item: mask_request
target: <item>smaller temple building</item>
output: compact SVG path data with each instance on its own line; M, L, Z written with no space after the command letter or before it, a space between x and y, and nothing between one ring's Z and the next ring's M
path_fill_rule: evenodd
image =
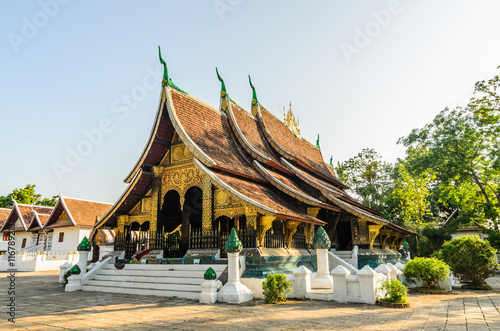
M7 254L9 238L13 238L17 271L57 270L61 264L75 260L76 248L83 238L89 236L96 222L113 206L110 204L67 197L60 195L54 207L20 204L13 200L13 209L0 210L0 217L5 217L5 220L1 226L0 230L2 234L0 244L0 271L7 270ZM99 251L97 246L97 251L92 252L98 255ZM112 235L110 241L112 242Z

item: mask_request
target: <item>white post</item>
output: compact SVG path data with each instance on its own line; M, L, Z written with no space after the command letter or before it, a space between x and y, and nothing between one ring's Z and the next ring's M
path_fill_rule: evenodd
M377 272L375 271L367 265L361 269L357 274L359 278L360 285L360 289L361 301L368 304L375 304L377 299Z
M220 302L233 303L237 304L253 300L253 292L240 282L239 273L239 252L232 253L228 253L228 281L219 292L216 299Z
M317 276L313 278L311 286L313 288L326 289L333 289L333 280L331 275L329 271L328 250L326 249L316 249L317 257L317 268L318 266Z
M338 265L332 272L331 275L333 276L334 298L337 302L343 303L347 302L347 284L346 277L350 275L350 271L342 265Z
M77 274L79 275L72 275L69 277L68 278L68 284L66 284L65 289L66 292L70 292L77 291L82 289L81 285L81 281L82 277L81 274Z
M392 277L391 279L392 272L386 265L382 264L375 269L375 271L383 274L387 277L387 281L391 281Z
M65 263L59 267L60 269L59 280L60 284L63 280L63 277L66 272L73 266L67 262Z
M306 294L311 291L311 271L304 266L300 266L293 272L295 280L294 283L293 291L296 298L305 298Z
M202 293L200 294L200 298L199 302L201 303L212 304L216 302L217 300L217 280L213 279L215 280L208 280L202 283L201 285Z
M84 276L87 270L87 265L88 251L79 251L79 261L78 265L79 265L81 271L80 276Z
M228 253L228 282L239 282L240 278L239 277L239 252L235 252L237 253Z

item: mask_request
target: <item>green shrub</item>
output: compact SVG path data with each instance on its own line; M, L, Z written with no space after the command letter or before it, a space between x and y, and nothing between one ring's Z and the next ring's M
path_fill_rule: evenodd
M287 296L286 292L291 291L291 283L287 279L286 275L278 273L276 274L267 274L267 280L262 283L264 297L266 303L272 303L274 304L287 301Z
M403 272L404 275L409 283L415 283L419 278L424 282L424 287L429 288L433 288L437 289L439 281L447 279L449 277L450 271L449 266L444 262L436 258L421 258L417 257L409 261L408 261Z
M408 294L408 288L402 284L399 280L395 279L390 280L392 281L383 281L381 289L386 291L385 298L381 299L381 301L385 301L399 303L406 303Z
M61 283L63 284L67 284L68 282L68 278L72 275L77 275L81 273L81 271L78 265L74 265L73 267L66 271L64 275L63 274L63 279Z
M496 252L489 242L482 240L477 236L462 236L446 242L445 242L441 250L441 254L444 260L462 283L469 284L475 286L483 286L487 278L494 275L499 266L495 257Z

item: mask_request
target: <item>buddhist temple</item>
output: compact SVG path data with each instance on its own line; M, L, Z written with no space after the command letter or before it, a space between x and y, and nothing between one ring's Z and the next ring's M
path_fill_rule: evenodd
M232 100L221 76L216 73L221 85L220 104L218 108L209 105L177 87L168 75L167 67L160 54L160 60L164 67L164 75L156 117L148 141L137 162L124 180L129 186L107 214L96 223L90 239L95 247L99 241L99 230L115 231L115 251L125 251L128 257L143 249L162 250L164 259L184 257L183 263L188 263L190 257L208 255L214 259L225 258L224 245L231 229L235 228L244 248L241 255L253 259L270 261L275 258L293 262L295 267L315 254L311 247L314 233L318 226L323 226L331 240L331 251L350 252L357 246L360 266L384 260L397 261L400 255L397 251L405 236L415 234L382 218L380 213L359 203L348 194L348 187L339 181L332 166L325 163L319 144L312 144L301 136L299 124L291 109L284 113L284 122L277 118L258 101L257 91L249 77L252 96L249 110Z

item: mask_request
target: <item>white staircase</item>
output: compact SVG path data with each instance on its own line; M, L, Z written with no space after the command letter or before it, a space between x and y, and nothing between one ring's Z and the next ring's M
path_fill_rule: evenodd
M329 267L333 270L337 265L342 265L348 269L353 273L356 274L357 272L358 261L357 256L358 252L358 248L356 245L352 251L329 251Z
M127 264L123 269L116 269L112 263L108 263L89 278L82 286L82 290L87 291L92 291L156 296L175 297L189 299L198 300L201 292L201 283L204 281L203 276L206 270L210 267L215 271L218 278L228 265L220 264L201 265L195 264Z

